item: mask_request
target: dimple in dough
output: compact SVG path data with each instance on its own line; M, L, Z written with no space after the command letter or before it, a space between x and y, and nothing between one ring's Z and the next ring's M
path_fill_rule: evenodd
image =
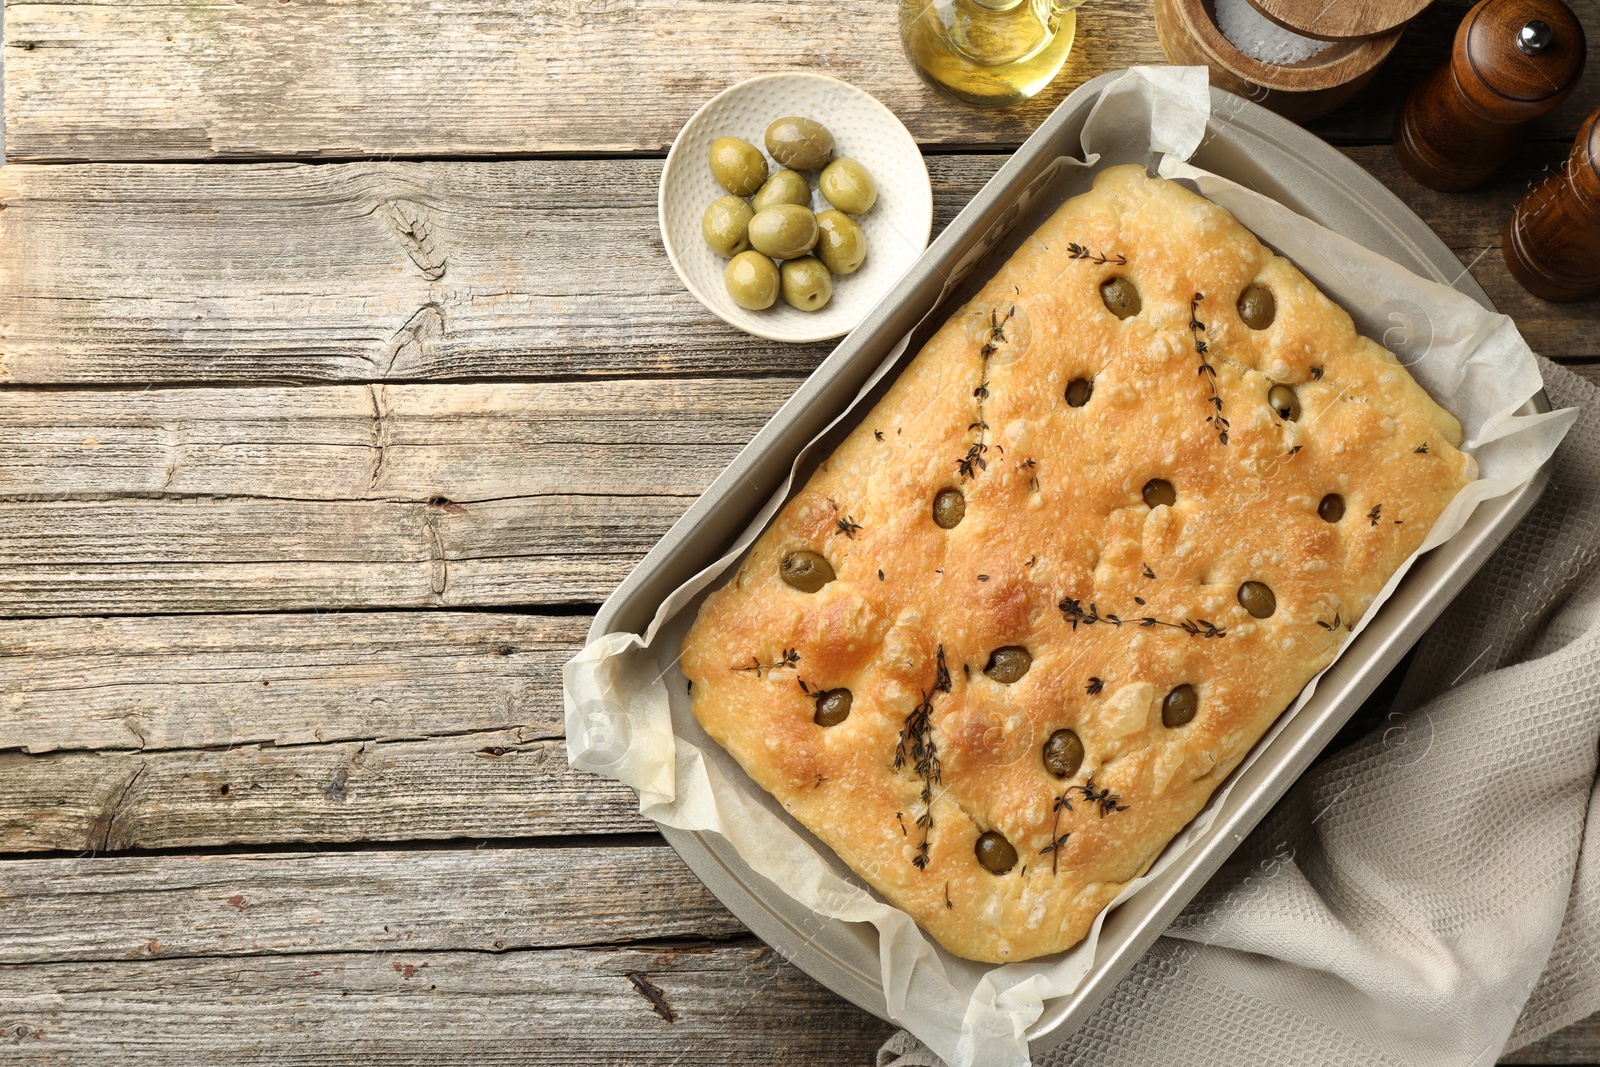
M706 600L682 648L696 717L756 781L865 880L957 956L992 962L1024 960L1072 947L1125 884L1146 870L1315 673L1332 661L1352 625L1476 468L1460 446L1462 429L1385 349L1355 333L1351 317L1217 205L1135 166L1110 168L1036 230L977 296L949 318L878 403L758 539L735 577ZM823 554L837 577L813 594L789 587L779 564L797 550ZM1085 753L1077 773L1060 781L1043 764L1044 743L1063 728L1077 733ZM983 673L994 649L1016 645L1032 654L1027 674L1007 685ZM1236 301L1254 283L1275 297L1275 320L1259 331L1242 322ZM980 865L975 844L986 830L1002 834L1018 858L1003 874ZM1119 276L1137 288L1141 311L1123 320L1108 311L1100 287ZM1163 724L1165 696L1184 683L1197 690L1198 711L1186 725ZM815 723L816 693L850 689L850 715L832 728ZM1236 595L1246 580L1268 584L1277 602L1270 618L1253 619ZM933 496L946 488L965 495L965 517L949 531L932 521ZM1266 401L1274 384L1293 388L1302 412L1287 422ZM1175 504L1147 507L1141 489L1156 477L1175 487ZM1088 403L1070 407L1064 392L1079 377L1093 382ZM1343 496L1340 522L1317 515L1326 494Z

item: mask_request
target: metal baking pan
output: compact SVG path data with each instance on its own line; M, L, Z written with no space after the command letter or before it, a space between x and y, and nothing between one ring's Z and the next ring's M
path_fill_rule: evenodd
M784 478L799 450L847 406L894 345L932 309L956 264L974 248L995 247L972 274L980 281L1009 253L999 236L1022 220L1018 197L1060 156L1079 154L1081 129L1102 88L1122 72L1111 72L1088 82L1068 97L944 231L909 272L806 381L600 608L590 632L591 640L611 631L643 632L666 596L726 550ZM1072 995L1048 1002L1028 1034L1034 1052L1054 1046L1077 1028L1287 790L1512 530L1538 497L1538 478L1510 494L1482 503L1461 533L1417 561L1395 593L1323 677L1313 697L1272 744L1272 751L1241 772L1209 831L1187 856L1107 916L1090 973ZM1214 87L1208 132L1192 163L1257 190L1421 275L1454 287L1490 309L1494 306L1447 246L1382 184L1329 145L1278 115ZM722 903L759 937L828 988L878 1016L887 1019L874 927L821 919L757 875L719 836L661 828L668 841ZM1524 406L1523 414L1550 410L1542 392ZM669 689L681 693L682 681L668 652ZM663 633L657 643L676 646L675 634ZM959 290L945 303L958 307Z

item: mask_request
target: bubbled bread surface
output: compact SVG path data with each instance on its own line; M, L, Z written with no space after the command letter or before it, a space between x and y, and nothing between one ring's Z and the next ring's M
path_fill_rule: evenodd
M973 300L952 315L855 430L776 517L732 580L706 600L682 648L696 718L784 808L953 954L985 962L1019 961L1072 947L1123 885L1145 871L1316 672L1328 664L1390 575L1417 548L1440 511L1476 473L1456 419L1433 402L1389 352L1355 333L1350 317L1220 207L1137 166L1111 167L1037 229ZM838 577L812 594L782 580L781 561L798 550L821 553ZM1077 732L1086 754L1075 775L1060 781L1044 767L1042 747L1058 729ZM1261 331L1242 322L1235 302L1253 283L1273 292L1277 316ZM994 649L1023 646L1032 667L1011 685L983 673ZM979 864L974 846L986 830L1004 835L1018 858L1000 875ZM1108 311L1100 286L1120 276L1138 289L1142 310L1124 321ZM1163 725L1162 701L1181 684L1195 687L1198 711L1185 726ZM850 689L851 713L837 726L816 724L817 692ZM1270 618L1253 619L1236 597L1244 581L1265 582L1277 599ZM933 522L932 499L944 488L964 494L965 517L948 531ZM1292 387L1302 410L1289 422L1267 405L1270 388ZM1147 507L1141 490L1153 478L1172 483L1176 503ZM1088 403L1071 407L1065 393L1075 378L1093 382ZM1328 493L1344 498L1339 522L1318 517Z

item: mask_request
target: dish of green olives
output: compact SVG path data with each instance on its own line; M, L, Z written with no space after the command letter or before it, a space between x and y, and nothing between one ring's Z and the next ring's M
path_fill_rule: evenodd
M737 305L748 310L766 310L781 296L787 306L811 313L826 308L833 295L833 277L856 273L867 257L866 233L854 218L871 210L878 199L877 183L867 167L853 158L835 155L836 139L824 124L802 115L776 118L766 129L763 142L778 166L775 171L757 146L734 136L718 136L709 147L709 167L714 180L727 194L711 202L702 219L702 234L716 254L731 258L723 276L727 293ZM813 212L813 189L802 171L818 172L818 191L831 208ZM760 267L755 260L763 256L778 262L771 271Z
M925 249L932 219L931 187L918 146L897 119L872 97L847 83L819 75L794 73L757 76L720 93L699 110L680 131L662 169L660 192L661 243L671 264L691 294L721 319L751 334L780 341L812 341L841 336L855 326Z

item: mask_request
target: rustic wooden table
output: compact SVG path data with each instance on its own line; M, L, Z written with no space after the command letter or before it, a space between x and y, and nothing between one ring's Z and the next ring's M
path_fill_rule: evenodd
M892 3L622 0L5 0L6 151L0 220L0 658L0 1061L57 1064L329 1061L864 1064L890 1029L822 989L754 939L696 882L617 785L566 768L558 675L604 596L828 350L755 341L719 324L680 288L656 235L655 186L666 146L697 105L734 80L775 69L823 70L867 88L899 114L926 149L942 226L1072 85L1104 70L1159 59L1147 0L1096 0L1080 14L1081 42L1057 88L1013 113L978 113L923 89L899 54ZM1315 129L1388 184L1435 228L1540 352L1600 372L1600 300L1559 307L1527 297L1509 278L1497 248L1503 216L1531 179L1563 157L1580 117L1600 103L1600 63L1501 178L1469 195L1430 193L1399 171L1388 144L1394 105L1422 70L1441 61L1466 0L1443 0L1412 28L1379 81ZM1531 1064L1600 1059L1599 1016L1515 1057ZM1599 40L1600 0L1573 0Z

